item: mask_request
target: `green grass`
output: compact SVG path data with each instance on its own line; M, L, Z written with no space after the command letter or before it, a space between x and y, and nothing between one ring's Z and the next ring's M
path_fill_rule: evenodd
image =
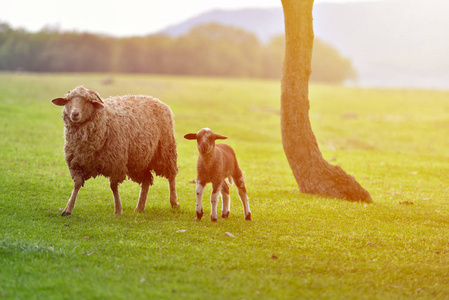
M114 75L114 84L102 85L103 74L62 74L44 75L0 73L0 298L17 299L234 299L411 299L449 299L449 138L449 92L359 89L312 84L310 91L312 125L324 157L353 175L371 193L374 203L369 205L300 194L283 153L279 124L280 85L278 81L181 77ZM168 198L168 183L159 177L151 189L145 213L134 213L139 190L138 184L127 181L120 186L124 216L113 216L113 201L107 179L101 177L87 181L80 193L72 216L60 217L72 189L72 181L64 160L62 110L49 102L79 84L99 92L101 96L128 94L150 94L170 105L175 114L179 158L178 193L181 209L172 211ZM210 223L209 185L204 198L205 217L199 222L195 221L195 186L189 182L196 177L196 143L182 139L184 134L203 127L209 127L230 138L226 141L235 149L246 178L253 220L244 222L243 210L235 188L231 188L231 214L229 219ZM234 238L226 236L225 232L233 233Z

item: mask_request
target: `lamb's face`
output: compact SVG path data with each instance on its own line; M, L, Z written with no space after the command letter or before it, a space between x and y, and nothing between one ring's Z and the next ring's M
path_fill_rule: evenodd
M211 152L214 149L215 145L215 141L216 137L214 132L211 130L207 128L203 129L201 129L197 134L197 147L200 154L204 155Z
M215 140L218 139L227 139L227 137L219 134L214 133L211 129L207 128L202 129L196 133L188 133L183 137L189 140L197 140L197 147L200 154L200 155L204 155L212 152L215 146Z
M76 123L81 124L88 120L94 111L95 110L94 106L91 102L87 100L82 97L74 97L69 99L68 103L64 106L64 114L69 118L72 123Z

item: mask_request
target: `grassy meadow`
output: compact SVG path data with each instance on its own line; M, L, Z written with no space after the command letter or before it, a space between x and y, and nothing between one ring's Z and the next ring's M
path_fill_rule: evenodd
M280 82L269 80L123 75L112 75L113 83L104 85L105 74L0 74L0 299L385 299L449 299L449 92L429 91L360 89L325 85L311 85L310 92L312 126L324 157L354 176L371 194L373 201L370 205L301 194L292 175L282 149L279 114ZM170 106L175 115L175 128L179 155L177 184L180 210L171 209L168 197L168 184L164 178L155 178L144 213L134 213L139 191L137 183L127 181L120 185L123 215L115 217L113 200L107 178L89 179L81 190L72 216L60 217L72 190L72 181L64 159L62 110L49 102L80 84L99 93L103 97L126 94L147 94L159 98ZM243 210L235 187L231 187L231 214L228 220L209 221L211 185L206 188L203 201L205 213L202 221L195 221L195 184L197 151L195 142L182 139L183 134L207 127L230 138L226 142L234 148L245 175L252 213L252 222L244 221Z

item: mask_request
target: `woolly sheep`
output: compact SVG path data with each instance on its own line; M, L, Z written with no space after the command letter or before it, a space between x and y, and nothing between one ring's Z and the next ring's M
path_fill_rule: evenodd
M53 98L52 103L58 106L64 106L62 116L65 126L65 157L71 176L74 181L74 188L62 215L71 215L79 189L84 186L84 182L90 178L102 175L109 178L115 204L115 215L122 215L122 207L117 186L128 177L141 185L139 200L135 211L140 213L144 210L149 188L153 183L153 171L156 175L166 177L169 183L170 201L172 207L179 207L176 194L175 179L177 172L177 155L172 113L169 107L158 99L141 95L132 95L111 97L103 100L96 92L88 90L81 85L68 92L63 98Z
M189 133L183 137L189 140L197 140L197 147L199 152L199 156L197 164L196 199L196 214L199 221L203 216L202 199L205 185L210 182L212 183L211 206L211 221L217 222L217 206L219 195L221 192L223 205L222 212L222 218L228 218L230 211L230 202L229 187L225 181L226 177L232 185L233 181L237 186L240 198L242 202L244 210L245 220L251 220L251 213L242 171L238 164L234 150L229 145L223 144L219 144L215 145L215 140L220 139L227 139L227 137L219 134L214 133L210 128L204 128L196 133Z

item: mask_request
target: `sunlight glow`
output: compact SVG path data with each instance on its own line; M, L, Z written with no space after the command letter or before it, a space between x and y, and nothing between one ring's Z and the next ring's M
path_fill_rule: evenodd
M51 0L36 1L32 0L22 0L6 1L2 0L0 4L0 22L5 22L14 27L22 27L31 31L37 31L45 27L50 27L65 30L87 31L97 33L102 33L114 36L146 35L162 30L169 26L214 9L231 9L254 8L281 7L281 0L194 0L190 1L168 0L155 2L139 0L118 1L98 0L94 1L86 0L79 0L75 2ZM316 0L315 3L326 2L352 2L365 0Z

